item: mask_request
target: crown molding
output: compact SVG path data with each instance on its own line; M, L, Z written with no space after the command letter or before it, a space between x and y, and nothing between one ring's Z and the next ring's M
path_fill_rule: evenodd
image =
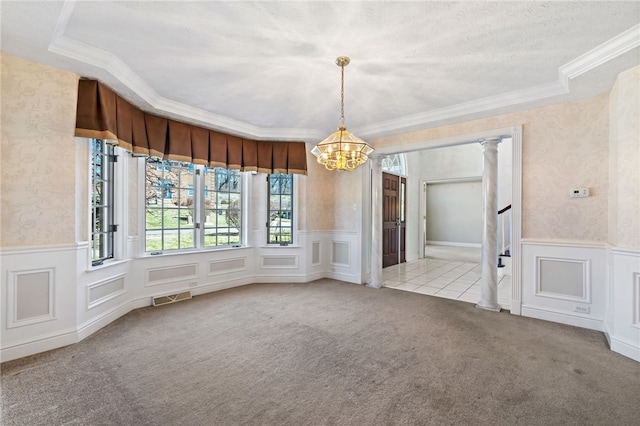
M321 130L315 129L281 128L264 128L172 100L161 96L138 75L115 55L82 42L63 36L75 6L76 0L65 0L49 47L49 51L95 67L108 72L147 103L153 109L195 121L211 128L244 137L266 140L282 140L316 142L322 140L325 135ZM570 80L591 70L631 50L640 46L640 23L577 58L559 67L557 81L420 113L355 128L353 131L362 137L378 137L426 128L438 121L468 116L510 106L568 94Z
M557 81L520 90L480 99L421 113L415 114L397 119L385 121L357 128L352 131L362 137L378 137L394 133L417 130L437 121L470 115L518 104L534 101L550 97L567 94L569 90Z
M640 23L596 47L588 52L560 67L559 70L559 81L568 87L568 82L572 79L593 69L635 48L640 47Z

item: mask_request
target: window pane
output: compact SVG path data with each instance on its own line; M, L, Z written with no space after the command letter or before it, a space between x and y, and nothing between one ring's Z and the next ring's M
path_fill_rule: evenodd
M147 231L158 231L160 238L152 233L147 232L148 247L161 246L156 250L170 250L192 248L231 244L238 244L241 239L240 219L241 199L241 176L239 171L219 168L211 169L175 161L163 161L148 158L146 174L146 213ZM201 221L201 227L196 228L196 210L203 209L204 216ZM194 173L198 169L202 173Z
M145 202L146 206L145 217L147 233L146 251L153 251L174 250L195 247L195 237L194 212L196 201L195 183L193 170L194 166L188 163L172 161L162 161L157 159L149 158L146 162L145 185Z
M103 140L97 139L91 139L90 143L91 151L90 161L91 195L91 251L92 261L99 261L114 257L113 249L114 229L114 205L113 201L115 184L114 177L114 148Z
M194 242L194 229L189 229L191 230L184 230L180 231L179 236L180 234L180 248L182 249L191 248L195 247Z
M268 187L269 191L268 197L269 201L268 234L268 243L277 244L292 243L293 215L293 175L275 174L269 176L269 183Z

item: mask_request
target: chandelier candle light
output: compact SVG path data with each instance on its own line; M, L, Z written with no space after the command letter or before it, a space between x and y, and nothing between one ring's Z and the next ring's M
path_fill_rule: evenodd
M322 164L329 170L343 170L352 171L368 160L368 156L373 152L373 148L364 141L351 133L346 129L344 117L344 67L350 63L350 58L345 56L341 56L336 59L336 64L341 67L341 119L339 129L333 133L321 142L311 151L317 158L318 163Z

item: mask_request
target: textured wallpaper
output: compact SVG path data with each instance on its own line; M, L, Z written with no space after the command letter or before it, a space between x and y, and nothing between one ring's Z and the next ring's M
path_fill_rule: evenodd
M640 66L620 74L612 90L610 98L610 143L609 154L610 174L609 233L609 242L619 247L640 249L640 73Z
M3 247L67 243L74 243L76 228L75 197L76 143L74 138L75 116L78 77L74 74L24 60L14 56L0 53L1 71L1 198L1 238L0 243Z
M374 147L406 144L472 133L523 124L523 191L522 238L561 239L605 242L607 234L608 167L608 95L603 95L592 99L509 114L384 138L373 141ZM569 190L575 187L590 187L592 197L581 199L569 198Z
M306 230L321 230L344 229L335 219L339 207L339 203L336 199L339 186L338 179L338 172L331 172L327 170L321 165L317 163L316 157L309 153L307 154L308 171L308 175L299 180L305 180L306 192L306 209L304 213L299 213L305 215ZM348 198L359 197L359 193L349 193Z

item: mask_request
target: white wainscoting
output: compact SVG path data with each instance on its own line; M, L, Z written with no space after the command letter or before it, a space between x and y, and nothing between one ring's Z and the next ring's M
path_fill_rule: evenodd
M601 331L605 329L604 325L606 309L606 246L602 244L583 244L566 241L544 241L527 239L522 241L522 315Z
M606 335L612 350L640 362L640 250L627 250L611 247L609 251L610 267L610 280L608 288L610 311L607 316L606 329Z
M0 322L0 361L5 361L77 342L75 332L77 321L76 257L80 246L73 244L29 247L3 248L1 252L1 271L2 283L0 290L1 311Z

